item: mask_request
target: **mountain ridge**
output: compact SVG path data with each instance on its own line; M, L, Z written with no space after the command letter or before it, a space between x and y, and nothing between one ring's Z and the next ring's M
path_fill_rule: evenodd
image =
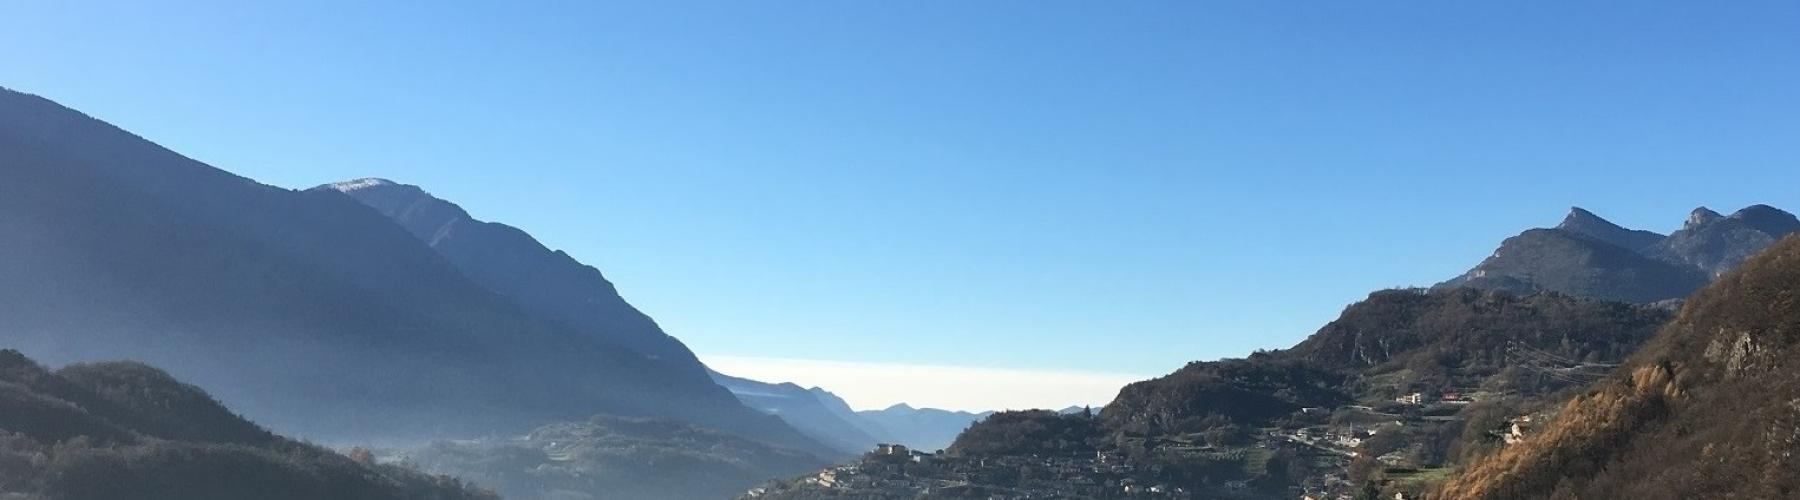
M435 196L419 186L378 178L364 178L317 186L314 190L340 192L388 217L437 252L472 279L534 311L612 339L647 356L674 364L692 374L704 372L697 357L681 342L663 331L654 320L627 302L599 269L581 262L561 250L552 250L525 231L503 223L479 220L455 203Z
M1435 288L1467 287L1504 290L1520 294L1551 291L1587 297L1642 303L1651 303L1684 297L1784 235L1800 230L1800 220L1772 206L1757 204L1725 216L1701 206L1692 211L1681 229L1667 235L1621 227L1580 207L1574 207L1557 227L1530 229L1503 241L1495 252L1465 274L1440 283Z

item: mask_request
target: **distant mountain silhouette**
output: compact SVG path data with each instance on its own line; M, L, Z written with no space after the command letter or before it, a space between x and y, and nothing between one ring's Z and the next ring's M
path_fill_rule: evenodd
M866 435L874 438L881 443L897 443L915 447L917 443L908 443L898 439L887 429L875 421L860 414L849 406L847 402L835 394L819 386L808 389L825 409L842 420L848 422Z
M1566 405L1547 427L1473 464L1443 486L1434 498L1457 499L1611 498L1658 499L1715 498L1793 498L1800 485L1800 387L1800 305L1793 295L1800 287L1800 237L1789 237L1739 266L1687 300L1679 316L1623 366ZM1782 231L1791 217L1748 215L1733 222L1710 213L1696 213L1695 233L1720 223L1740 224L1761 234ZM1706 257L1705 261L1728 266L1734 254L1713 248L1684 255Z
M903 444L919 450L936 450L946 448L955 441L956 436L976 422L994 413L990 411L978 412L954 411L929 408L918 408L902 403L880 410L868 410L855 412L858 416L878 426L885 431L886 440Z
M779 417L803 433L842 452L842 456L855 456L869 451L884 440L868 433L858 422L861 418L848 411L847 405L842 411L827 405L842 405L842 400L820 388L806 389L792 383L773 384L711 372L713 379L730 391L747 406Z
M1726 217L1703 207L1694 211L1684 228L1665 237L1655 232L1625 229L1576 206L1557 228L1529 230L1504 241L1495 253L1467 273L1440 284L1438 288L1461 287L1504 290L1525 294L1544 290L1610 300L1648 303L1684 297L1786 234L1800 230L1800 221L1790 214L1765 205L1755 205Z
M178 381L160 370L131 361L72 365L53 372L13 350L0 350L0 498L88 500L140 499L151 500L254 498L275 500L348 499L409 499L428 500L498 499L494 495L465 486L459 481L359 459L277 436L236 415L196 387Z
M946 454L969 457L1036 456L1091 456L1095 451L1102 435L1100 427L1092 416L1084 412L1061 412L1039 409L1038 410L1006 411L994 413L973 424L945 449Z
M334 439L427 437L516 432L540 424L607 413L680 419L811 452L831 452L775 418L751 410L692 366L642 355L656 339L646 334L608 334L570 317L544 313L558 307L552 300L526 306L508 296L526 297L534 291L491 276L477 280L393 221L336 190L291 191L256 183L176 154L115 127L35 96L0 90L0 210L0 305L0 342L53 362L132 358L163 366L210 389L233 406L278 429Z
M713 377L748 405L780 417L813 438L843 450L848 454L857 455L867 452L879 443L895 443L922 450L937 450L947 446L971 424L994 413L990 411L978 413L914 407L903 403L881 410L855 411L836 395L820 387L806 389L791 383L773 384L715 373ZM1075 412L1082 411L1082 407L1072 407Z

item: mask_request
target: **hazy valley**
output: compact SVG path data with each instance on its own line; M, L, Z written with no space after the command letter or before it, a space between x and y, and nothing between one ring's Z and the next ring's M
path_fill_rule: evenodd
M0 500L1776 500L1800 498L1800 216L1800 92L1800 4L1773 2L1280 3L1276 2L128 2L0 2L0 437Z

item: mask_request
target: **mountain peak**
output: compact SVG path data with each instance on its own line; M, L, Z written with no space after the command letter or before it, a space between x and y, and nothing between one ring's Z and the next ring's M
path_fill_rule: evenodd
M1575 222L1589 220L1593 220L1606 221L1590 211L1578 206L1571 206L1569 212L1563 222L1563 226Z
M1742 209L1732 214L1729 218L1743 223L1774 238L1778 239L1787 234L1800 230L1800 220L1790 213L1765 204L1757 204Z
M1587 210L1577 206L1573 206L1563 220L1557 227L1561 229L1583 231L1593 228L1601 228L1625 230L1625 229Z
M1556 228L1557 230L1580 235L1634 251L1651 245L1663 238L1663 235L1648 231L1629 229L1618 225L1580 207L1571 207L1567 216Z
M1733 218L1738 218L1761 215L1765 214L1770 215L1785 215L1791 217L1790 213L1766 204L1754 204L1739 210L1732 215Z
M447 236L453 227L477 222L460 206L431 194L419 186L399 183L388 179L370 177L325 184L312 189L334 191L344 194L398 222L416 237L432 246L439 244L441 239Z
M1724 218L1721 214L1706 207L1702 206L1693 210L1690 214L1684 227L1687 228L1692 228L1712 222Z
M1795 218L1795 214L1789 214L1788 210L1776 209L1758 202L1757 205L1751 205L1731 214L1733 219L1742 219L1742 221L1757 221L1757 219L1791 219Z

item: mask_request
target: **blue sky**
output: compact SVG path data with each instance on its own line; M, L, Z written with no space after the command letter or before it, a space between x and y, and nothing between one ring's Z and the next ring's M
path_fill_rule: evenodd
M1475 264L1503 238L1527 227L1555 224L1571 204L1584 206L1623 224L1668 232L1698 204L1726 211L1757 202L1800 208L1800 4L1789 2L652 2L604 5L597 2L0 2L0 85L50 97L222 168L288 188L373 175L421 185L485 218L517 225L605 271L631 300L703 355L1155 376L1188 362L1292 345L1373 289L1434 283Z

